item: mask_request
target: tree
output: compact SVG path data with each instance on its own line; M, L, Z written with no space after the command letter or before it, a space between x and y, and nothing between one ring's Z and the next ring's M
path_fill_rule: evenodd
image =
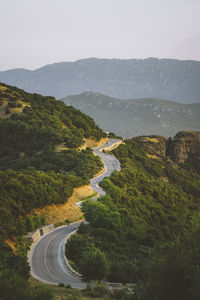
M107 259L105 255L102 251L97 248L93 247L91 247L86 250L80 262L80 270L83 275L88 279L100 280L104 278L108 275L109 271L109 265Z
M19 216L17 224L17 234L20 236L24 235L25 233L26 235L26 231L25 226L23 220L21 216Z
M26 228L28 232L32 232L33 231L35 226L34 225L32 218L29 216L28 215L25 223L26 227Z

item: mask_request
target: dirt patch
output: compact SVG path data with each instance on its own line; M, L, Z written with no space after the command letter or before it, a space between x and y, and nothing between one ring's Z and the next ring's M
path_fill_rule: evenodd
M79 150L83 150L87 148L88 147L93 148L97 147L101 147L102 145L108 141L108 138L104 138L99 141L94 140L92 139L88 139L84 138L84 145L80 147L79 146Z
M47 223L54 223L52 224L66 222L64 221L68 220L72 222L79 220L82 216L83 218L83 214L80 209L77 205L76 202L81 201L81 199L89 196L91 196L94 192L89 184L85 186L79 187L74 189L72 196L68 199L66 203L62 204L54 204L40 209L36 209L32 212L38 214L43 214Z

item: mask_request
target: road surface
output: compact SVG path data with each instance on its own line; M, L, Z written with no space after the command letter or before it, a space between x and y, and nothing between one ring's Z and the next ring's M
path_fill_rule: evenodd
M56 229L48 233L38 240L38 241L32 248L29 256L29 260L31 268L31 275L35 278L41 281L53 284L63 283L66 284L70 284L74 288L86 288L86 283L81 280L78 275L74 273L72 269L68 266L67 261L64 255L64 246L67 238L79 228L80 222L79 223L75 223L68 226L63 226ZM106 194L99 186L99 182L103 180L104 177L109 176L115 170L120 170L120 165L117 159L111 155L105 154L101 151L119 142L119 140L110 140L101 147L94 149L95 154L100 157L104 164L105 171L102 175L90 180L91 187L100 195Z
M113 171L115 170L120 171L121 168L120 165L119 161L113 156L112 155L103 153L102 151L107 148L111 147L115 144L121 142L120 140L113 139L109 139L109 141L102 146L101 147L95 148L93 149L95 154L100 157L104 165L105 172L97 177L94 178L90 180L90 184L93 190L97 192L99 196L100 195L105 195L105 193L99 185L100 182L106 177L110 176Z

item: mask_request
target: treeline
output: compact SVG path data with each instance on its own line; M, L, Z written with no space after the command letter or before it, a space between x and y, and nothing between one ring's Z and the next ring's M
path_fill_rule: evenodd
M8 170L4 171L0 171L0 204L1 208L0 213L0 233L3 238L8 238L25 234L25 232L21 232L22 223L25 224L26 220L26 215L30 213L33 208L40 207L54 203L64 203L73 191L73 187L76 183L77 178L69 175L57 174L54 172L46 173L41 171L37 171L33 168L28 170L18 171ZM72 181L75 180L75 183Z
M46 156L33 159L32 164L27 162L27 169L20 167L20 170L13 170L20 166L11 162L12 170L8 169L0 171L0 203L1 207L0 214L0 230L1 236L8 237L19 234L17 227L19 216L20 216L25 220L26 215L31 212L32 209L41 207L55 203L64 203L72 194L74 187L80 186L89 183L89 179L99 170L102 165L97 157L92 156L91 149L87 149L77 154L74 150L65 151L62 153L57 153L53 152ZM25 166L25 161L22 159L23 167ZM5 221L9 219L9 223Z
M4 84L0 84L0 95L1 103L8 103L18 102L26 104L22 114L11 114L9 119L4 119L0 120L0 142L6 150L17 152L27 152L28 156L37 151L46 146L46 144L54 146L60 143L65 143L67 147L74 148L81 146L83 143L83 138L92 138L99 141L106 134L94 123L93 119L73 107L67 107L63 102L55 100L53 97L46 97L36 94L31 94L15 87L8 86Z
M135 299L145 299L160 300L199 299L200 290L197 284L200 274L199 270L200 244L197 237L199 233L200 199L200 175L193 170L186 170L180 167L174 168L173 164L166 160L149 158L143 147L134 140L127 140L125 145L121 145L113 151L115 155L120 161L122 169L120 172L114 172L110 178L105 178L101 185L108 194L100 198L98 202L86 201L82 207L86 220L90 223L81 226L78 234L72 237L67 244L66 251L67 256L74 261L87 279L101 279L106 278L110 281L119 282L128 282L137 283L136 288ZM85 266L89 260L89 269ZM101 266L98 272L97 264Z

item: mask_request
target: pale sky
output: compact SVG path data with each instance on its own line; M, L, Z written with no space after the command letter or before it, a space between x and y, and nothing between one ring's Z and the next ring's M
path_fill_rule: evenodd
M0 0L0 70L5 70L13 68L22 68L35 69L44 65L62 61L73 61L79 59L92 57L107 58L119 58L123 59L134 58L145 58L150 57L200 60L200 0Z

